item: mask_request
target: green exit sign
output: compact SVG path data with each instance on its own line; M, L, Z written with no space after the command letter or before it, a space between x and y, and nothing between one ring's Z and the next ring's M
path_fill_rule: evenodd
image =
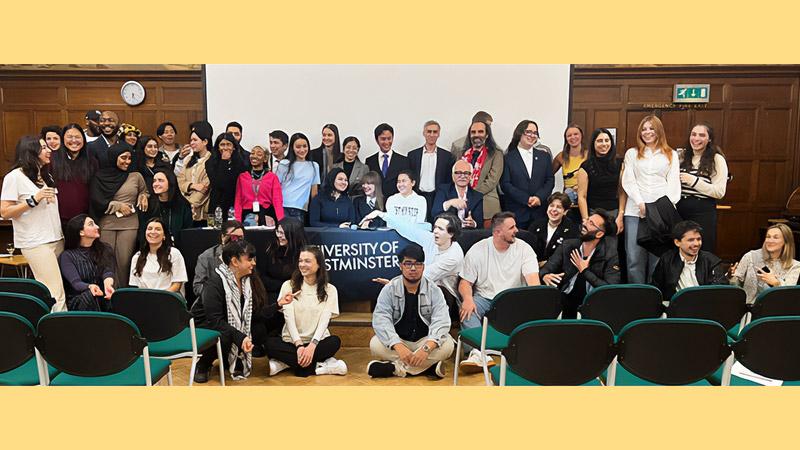
M710 84L676 84L674 87L673 103L708 103L710 96Z

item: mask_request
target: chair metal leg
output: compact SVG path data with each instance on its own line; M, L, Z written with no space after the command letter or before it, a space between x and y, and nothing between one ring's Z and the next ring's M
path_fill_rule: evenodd
M171 386L173 385L173 379L171 367L170 367L167 375L168 385Z
M481 342L481 348L480 348L482 368L484 373L485 383L487 387L492 385L489 374L488 367L488 354L486 350L486 344L488 329L488 319L485 315L483 318Z
M221 344L221 340L218 338L216 345L218 355L220 371L220 382L221 386L225 386L225 376L224 371L223 356Z
M152 386L152 377L151 372L149 352L149 349L146 345L143 350L143 357L146 385L147 386Z
M191 359L192 359L192 361L190 369L189 382L189 386L193 386L195 372L198 359L197 355L193 355Z
M454 379L454 387L458 382L458 376L462 345L461 338L459 335L457 342L456 352L455 356Z
M506 384L506 379L507 361L505 357L501 354L500 376L499 385L500 386L505 386Z
M617 356L612 361L607 370L606 382L606 386L614 386L615 382L617 363Z
M47 368L47 364L42 357L38 349L39 348L34 348L37 368L37 370L39 377L39 386L45 386L49 385L49 374Z
M734 355L735 354L731 353L724 363L722 376L720 382L720 386L729 386L731 378L731 371L734 360Z

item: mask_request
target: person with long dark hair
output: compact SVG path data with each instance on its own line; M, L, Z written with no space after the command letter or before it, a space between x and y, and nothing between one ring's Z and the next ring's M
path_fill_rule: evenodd
M244 239L244 227L241 222L229 219L221 225L220 234L220 243L204 250L197 258L192 288L196 298L200 298L204 287L209 278L214 271L222 262L222 249L228 242L242 240Z
M53 152L58 152L62 145L62 133L61 128L57 125L49 125L42 128L40 134L40 138L43 139L48 147Z
M714 130L708 123L698 123L691 128L685 147L678 150L680 162L681 199L677 205L677 209L682 218L696 222L703 228L702 250L714 253L716 248L717 216L716 206L718 200L722 199L726 192L728 173L728 169L724 154L716 142Z
M484 195L483 199L484 217L489 218L500 211L498 188L504 169L504 159L503 152L499 150L492 135L490 124L480 121L473 121L469 127L468 138L460 152L453 154L454 160L463 159L470 163L473 168L473 174L470 183L471 187ZM488 225L488 220L485 220L484 227Z
M0 215L12 222L14 246L20 249L32 271L35 279L43 283L49 290L56 303L52 308L54 312L66 310L63 285L57 259L63 250L64 244L54 180L50 173L51 151L43 139L35 136L23 136L18 142L16 148L17 162L10 172L5 175L0 194Z
M177 179L170 166L166 165L156 169L152 178L152 197L148 203L148 210L142 213L140 218L139 241L143 242L147 222L150 218L159 217L166 226L175 246L180 247L182 230L193 227L191 208L185 198L178 193Z
M573 203L577 201L577 179L576 175L582 164L587 158L588 152L583 143L584 134L582 128L576 124L571 124L565 129L564 136L564 143L561 151L553 160L553 171L554 173L561 169L563 180L563 192L568 195Z
M139 216L136 211L146 211L148 207L148 195L144 180L140 173L129 170L132 162L132 148L126 143L112 144L108 151L109 164L97 172L90 185L90 216L97 220L103 232L100 239L111 246L116 256L117 278L120 286L127 286L131 258L135 250L139 225Z
M182 194L188 201L192 209L192 215L196 226L205 226L208 212L209 199L211 187L206 168L207 163L211 156L210 146L212 142L213 128L207 121L197 121L190 126L191 131L190 138L191 153L182 160L182 168L177 175L179 188Z
M361 146L360 141L355 136L347 136L343 142L343 155L342 159L333 165L334 168L338 167L343 169L348 178L349 188L349 193L351 198L364 192L361 187L362 178L369 170L366 164L361 161L358 156Z
M272 226L284 217L282 188L277 176L268 170L265 164L268 156L265 149L259 146L252 148L249 155L250 169L239 174L236 184L236 191L234 203L235 219L244 222L248 217L253 217L252 224Z
M309 222L312 227L335 227L346 228L355 222L356 218L355 211L353 203L348 194L348 178L343 169L337 168L333 168L328 174L325 179L322 192L311 200L309 208Z
M577 172L577 182L578 204L582 222L586 220L592 210L603 209L614 216L618 234L624 230L624 215L627 196L620 183L622 160L616 157L616 149L613 137L609 130L602 128L596 128L591 135L588 159L581 164L581 168Z
M51 157L51 170L57 190L59 212L62 224L66 224L68 220L80 214L88 214L90 199L89 184L96 171L96 160L89 155L87 141L81 126L76 123L69 123L62 129L63 143L62 150L53 153Z
M338 127L334 124L324 124L322 131L322 141L320 146L312 150L310 155L310 159L318 164L319 168L319 174L321 182L325 182L325 177L330 171L335 163L339 162L342 158L342 153Z
M107 311L111 310L109 301L114 292L115 272L113 251L108 245L99 240L100 234L100 228L88 214L79 214L66 223L65 236L65 251L58 257L62 277L65 285L67 309L71 311Z
M216 208L221 208L223 221L234 218L229 216L229 210L234 207L237 182L239 175L247 170L247 166L242 156L243 152L233 134L227 132L219 135L215 141L211 157L206 165L206 170L210 183L209 215L215 214Z
M135 151L136 161L136 169L143 177L149 193L152 193L153 178L156 172L162 169L167 169L172 170L169 160L165 154L161 153L157 138L150 136L142 136L138 141L137 147Z
M171 167L175 170L176 174L182 170L182 163L178 167L178 163L187 156L191 148L189 144L181 146L176 139L177 133L177 129L172 122L167 121L160 123L156 130L156 135L161 143L159 151L168 157Z
M262 324L293 299L292 295L284 296L278 301L268 305L266 301L266 292L256 272L255 247L245 240L227 242L222 249L222 262L214 270L204 288L201 298L192 305L192 313L198 326L219 331L221 335L221 344L224 360L220 362L220 370L228 370L234 380L246 378L251 373L253 350L265 343L267 334ZM203 383L208 381L209 372L218 353L212 351L204 353L197 363L194 378L194 382Z
M295 133L290 137L288 159L281 160L275 172L281 184L283 197L284 213L289 216L297 218L304 223L310 199L316 196L320 182L319 166L316 162L309 159L309 140L303 133Z
M324 257L318 246L307 246L301 249L297 269L289 280L284 283L278 297L281 301L290 297L294 300L282 307L286 322L281 337L267 338L266 351L270 355L269 366L270 377L291 366L296 376L305 377L312 375L346 375L347 367L344 362L333 357L341 346L340 338L329 333L328 326L331 319L339 315L338 298L338 291L329 281Z
M174 246L168 230L160 218L154 217L147 222L145 233L145 239L140 245L140 249L133 257L131 264L130 285L141 288L165 290L184 294L184 285L188 280L185 264L181 252Z
M512 139L512 143L518 141L517 147L509 147L503 165L503 171L500 184L505 196L505 209L515 213L518 226L523 229L527 229L530 224L538 219L546 217L546 200L553 191L554 181L551 158L547 152L534 148L534 126L531 120L523 120L517 125L514 135L521 135L520 140ZM486 195L484 201L484 217L490 217L490 213L486 211Z
M365 217L375 210L385 211L385 199L382 190L382 181L380 176L377 172L369 171L362 178L362 186L363 195L357 197L353 199L354 206L356 214L356 220L360 227L365 228L371 228L386 227L385 221L379 217L365 221Z

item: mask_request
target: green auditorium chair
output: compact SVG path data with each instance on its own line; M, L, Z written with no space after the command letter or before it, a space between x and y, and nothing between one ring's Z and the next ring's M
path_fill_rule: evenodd
M667 309L667 317L674 318L695 318L712 320L722 325L729 333L734 335L745 322L747 315L746 292L737 286L727 285L707 285L682 289L674 294Z
M21 315L3 311L0 315L0 366L0 386L24 386L45 385L45 380L41 372L34 345L35 337L35 331L30 322Z
M605 285L592 289L586 296L579 310L581 319L590 319L600 321L607 324L617 335L624 326L633 321L641 319L661 317L664 310L660 291L655 286L640 284L631 284L627 285Z

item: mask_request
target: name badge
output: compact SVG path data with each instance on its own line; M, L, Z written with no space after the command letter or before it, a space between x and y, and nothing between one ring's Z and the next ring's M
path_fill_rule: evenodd
M254 201L252 206L252 210L254 213L258 213L260 211L260 207L258 202L256 201Z

